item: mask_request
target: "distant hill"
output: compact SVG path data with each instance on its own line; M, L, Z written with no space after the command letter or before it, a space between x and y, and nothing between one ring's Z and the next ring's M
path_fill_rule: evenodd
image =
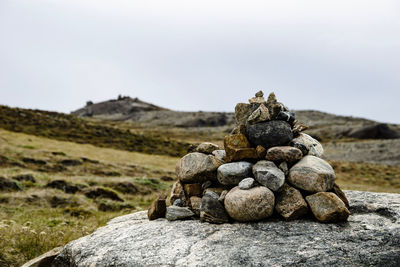
M97 103L87 102L85 107L79 109L70 113L73 115L81 117L92 117L100 119L115 121L132 121L142 123L149 125L160 126L191 127L203 127L232 126L234 123L233 113L215 112L184 112L174 111L167 109L142 101L137 98L125 97L120 96L116 99L114 99Z

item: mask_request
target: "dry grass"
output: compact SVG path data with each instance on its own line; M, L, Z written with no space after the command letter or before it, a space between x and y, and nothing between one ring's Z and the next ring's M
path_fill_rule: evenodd
M400 193L400 166L391 166L366 163L345 162L335 161L329 161L335 170L337 178L337 183L344 189L350 190L369 191L377 192Z
M146 153L132 152L108 148L101 148L88 144L79 144L71 142L61 141L19 133L12 132L0 129L0 150L3 155L12 156L24 155L25 157L30 156L47 159L49 158L49 152L61 152L71 157L76 158L86 157L87 158L113 164L126 165L135 165L163 172L173 172L178 158L169 156L144 154Z
M173 174L177 158L174 157L155 155L98 147L91 145L60 141L19 133L15 133L0 129L0 155L10 160L11 164L3 166L0 170L0 176L11 178L20 174L32 174L37 183L25 182L18 182L23 191L13 192L1 192L0 199L0 266L20 266L25 262L55 247L64 245L68 242L87 234L106 223L111 218L136 211L146 209L157 195L170 189L171 182L165 182L157 178ZM113 201L106 199L89 199L82 193L68 194L57 189L47 188L46 184L53 180L63 180L76 185L82 185L88 187L98 186L108 188L119 183L129 183L138 189L138 193L129 193L117 192L124 202ZM83 163L77 166L68 166L58 171L52 171L52 166L62 159L80 159L84 157L93 160L99 163ZM24 163L20 158L25 157L46 160L46 167ZM99 176L92 174L93 169L102 171L112 170L122 174L118 177Z

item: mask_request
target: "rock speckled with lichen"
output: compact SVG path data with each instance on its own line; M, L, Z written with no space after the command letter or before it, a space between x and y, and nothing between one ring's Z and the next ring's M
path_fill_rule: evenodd
M139 212L115 218L104 227L98 229L93 233L67 244L53 263L53 266L205 266L383 266L399 266L400 260L400 194L395 194L345 191L351 204L351 214L346 223L334 224L324 224L311 220L282 221L275 218L253 223L214 224L202 223L198 220L169 222L165 219L147 220L146 212Z

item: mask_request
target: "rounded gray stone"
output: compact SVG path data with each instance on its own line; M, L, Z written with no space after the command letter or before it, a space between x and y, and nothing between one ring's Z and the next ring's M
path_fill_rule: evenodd
M224 185L236 185L243 179L252 175L252 168L253 164L248 162L242 161L238 162L227 163L220 166L217 171L217 177L219 182Z
M238 185L240 189L244 190L249 189L253 187L254 187L256 182L254 178L248 177L250 178L246 178L239 182L239 185Z
M282 170L281 170L271 161L261 160L263 161L258 161L253 167L252 169L255 179L261 184L267 187L273 191L278 191L283 185L285 181L285 175Z

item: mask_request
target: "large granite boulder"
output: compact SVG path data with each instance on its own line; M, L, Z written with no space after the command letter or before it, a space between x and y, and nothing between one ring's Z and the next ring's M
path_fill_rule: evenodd
M146 212L139 212L115 218L104 227L97 229L94 233L71 242L63 248L62 252L53 262L53 266L250 266L400 266L400 194L394 194L345 191L351 204L351 214L346 223L334 224L322 224L316 221L306 220L282 221L274 218L255 223L209 224L195 220L170 222L165 219L147 220Z

